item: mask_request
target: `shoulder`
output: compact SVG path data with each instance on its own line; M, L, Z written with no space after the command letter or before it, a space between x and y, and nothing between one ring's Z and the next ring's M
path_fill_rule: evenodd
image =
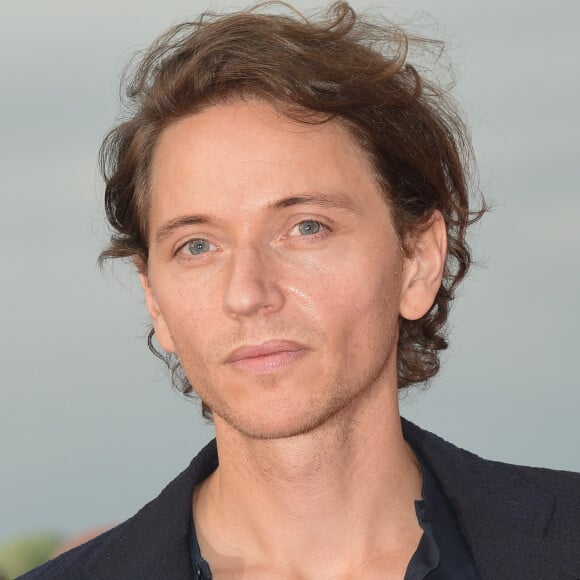
M195 486L217 467L217 453L215 441L212 441L196 456L187 469L175 478L159 495L126 521L86 543L65 553L23 576L18 580L60 580L65 578L88 580L137 578L144 580L167 578L174 580L188 579L192 577L189 543L192 493Z
M19 580L34 580L38 579L47 580L60 580L64 578L72 578L80 580L86 577L83 570L87 561L89 561L94 553L100 550L107 542L114 530L110 530L75 548L70 550L47 562L43 565L19 577Z
M570 493L580 498L580 473L563 470L548 469L548 468L517 465L493 461L492 463L501 468L515 472L520 476L542 487L549 487L552 493L558 495Z
M403 418L403 428L405 437L415 449L428 457L434 469L444 477L444 473L451 473L455 480L458 476L460 485L473 484L476 489L484 486L492 475L494 481L500 480L507 484L520 482L528 482L537 488L544 489L557 496L569 496L578 497L580 493L580 473L575 472L538 467L527 466L486 459L453 444L433 433L422 429Z
M501 501L503 495L510 497L512 492L523 498L528 494L548 494L558 502L570 503L576 506L580 505L580 473L539 467L527 466L486 459L459 447L430 432L421 429L408 421L404 421L405 436L410 440L411 444L427 457L431 466L453 495L469 495L472 491L476 493L483 492ZM580 519L580 513L576 507L575 511Z
M415 450L421 453L434 473L457 518L460 529L484 578L524 578L532 580L550 578L575 578L580 567L580 474L543 468L522 466L484 459L412 424L403 419L403 430L406 438Z

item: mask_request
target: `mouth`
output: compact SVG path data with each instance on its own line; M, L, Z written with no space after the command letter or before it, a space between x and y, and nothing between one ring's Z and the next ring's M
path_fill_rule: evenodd
M258 345L253 345L243 346L232 351L226 359L226 363L238 370L256 374L264 374L272 372L289 365L303 357L309 350L306 346L292 341L280 340L271 340Z

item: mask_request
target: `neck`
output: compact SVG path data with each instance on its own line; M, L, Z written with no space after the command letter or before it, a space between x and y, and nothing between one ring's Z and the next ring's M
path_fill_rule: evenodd
M415 457L402 435L396 390L385 388L347 408L312 432L278 440L258 440L245 437L216 417L216 431L220 464L216 471L196 493L194 508L202 552L208 560L225 561L232 557L249 561L279 562L282 570L300 553L303 566L315 565L320 571L320 561L344 570L344 565L337 559L346 558L352 562L369 558L369 553L390 551L397 554L403 549L412 553L420 534L412 502L421 496L421 473Z

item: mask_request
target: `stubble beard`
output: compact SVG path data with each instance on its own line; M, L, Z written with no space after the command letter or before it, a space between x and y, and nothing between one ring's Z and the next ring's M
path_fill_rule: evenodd
M240 411L227 398L227 384L221 389L209 379L210 367L178 347L177 354L183 369L197 395L211 411L212 415L244 437L260 440L284 439L302 435L319 430L324 425L335 423L339 432L350 429L349 424L356 420L356 406L372 395L388 375L393 375L396 384L396 336L388 338L388 333L380 337L380 332L367 342L373 352L361 355L352 344L347 345L342 363L334 372L324 373L312 371L303 375L302 381L313 377L312 390L304 392L309 401L298 410L290 403L283 401L276 407L271 408L271 414L282 419L277 422L262 416L266 409L260 409ZM308 336L308 343L321 345L323 353L329 346L326 337L312 328L307 329L293 325L286 325L276 333L271 331L271 336ZM258 389L277 389L280 378L274 375L257 377ZM208 350L212 355L216 346L221 346L222 341L216 342ZM239 336L231 336L229 342L243 342ZM376 362L370 369L365 360ZM308 356L319 356L320 352L313 351Z
M350 424L355 420L357 403L370 396L384 375L389 372L389 358L388 355L377 369L360 369L352 375L343 379L349 364L348 359L334 377L328 377L324 386L312 385L319 395L310 399L301 412L285 407L283 403L271 411L278 417L287 417L295 415L294 420L275 423L261 418L264 409L258 409L253 413L241 412L228 403L217 391L214 385L198 381L192 385L196 393L211 411L213 416L244 437L257 440L266 440L285 439L316 432L324 426L336 425L339 432L350 429ZM261 377L261 383L268 379L273 383L270 387L275 388L276 377ZM188 376L202 376L198 373L190 372L184 367Z

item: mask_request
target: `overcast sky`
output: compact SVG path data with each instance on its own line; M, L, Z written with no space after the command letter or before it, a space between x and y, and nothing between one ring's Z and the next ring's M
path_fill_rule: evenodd
M99 143L118 113L118 80L127 59L172 23L197 14L209 5L175 0L145 3L134 0L2 2L0 6L0 194L0 305L0 541L27 530L55 530L67 533L129 517L184 467L213 431L200 420L198 408L171 391L166 373L146 349L147 316L135 276L121 264L100 274L94 262L106 239L96 158ZM481 186L495 207L478 228L471 243L482 266L467 281L453 313L452 347L446 356L444 370L427 392L409 395L402 408L406 417L460 445L489 458L580 471L580 381L578 377L580 309L580 200L577 171L580 166L580 79L577 42L580 3L575 0L533 1L416 0L385 5L383 12L401 21L420 16L420 32L446 39L458 76L457 94L467 112L479 161ZM355 1L355 8L369 8L369 3ZM300 7L321 6L300 1Z

